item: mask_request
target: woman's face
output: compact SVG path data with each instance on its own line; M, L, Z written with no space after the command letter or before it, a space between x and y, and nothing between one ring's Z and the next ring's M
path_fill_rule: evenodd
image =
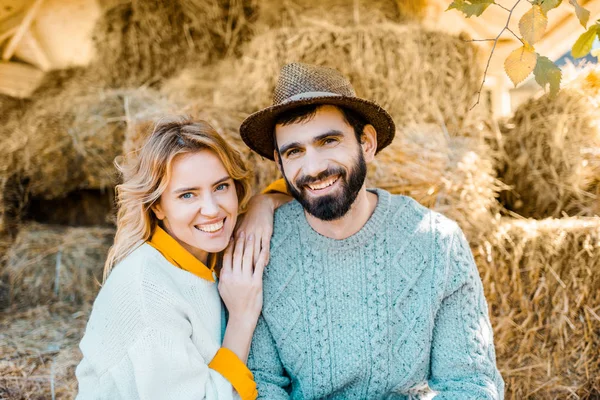
M182 154L175 157L172 163L171 177L167 187L157 203L153 206L153 210L158 219L162 221L165 230L185 248L202 262L206 263L208 254L220 252L226 248L232 235L236 223L238 212L238 200L235 185L218 156L210 150L202 150L194 153Z

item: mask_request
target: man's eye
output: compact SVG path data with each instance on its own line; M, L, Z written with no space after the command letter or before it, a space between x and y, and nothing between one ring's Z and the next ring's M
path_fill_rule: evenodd
M330 144L338 142L337 141L337 140L333 138L328 138L326 139L325 139L324 143L326 144Z
M287 157L289 157L299 153L299 150L297 149L293 149L289 150L286 154Z
M229 186L229 184L227 183L221 183L223 184L219 184L215 189L217 191L222 191L226 190Z

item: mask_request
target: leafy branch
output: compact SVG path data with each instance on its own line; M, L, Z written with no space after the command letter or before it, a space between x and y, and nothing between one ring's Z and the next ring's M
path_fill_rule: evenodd
M522 0L516 0L512 7L508 8L491 0L454 0L450 5L447 10L455 9L464 13L467 18L481 16L489 6L495 5L503 9L508 13L506 23L494 39L474 39L469 41L478 42L494 42L485 67L482 83L477 94L477 100L472 108L479 104L483 88L494 51L501 36L507 32L511 34L520 41L521 45L509 54L504 63L504 68L515 87L533 73L537 83L544 89L549 86L550 96L555 96L559 92L562 73L559 67L551 60L535 51L534 44L540 41L544 36L548 23L547 13L561 5L562 0L527 0L531 5L531 9L524 14L519 21L519 35L509 27L515 9ZM578 58L586 56L591 50L595 38L600 36L600 19L583 33L574 44L572 50L573 57ZM591 12L580 6L577 0L569 0L582 26L586 28Z

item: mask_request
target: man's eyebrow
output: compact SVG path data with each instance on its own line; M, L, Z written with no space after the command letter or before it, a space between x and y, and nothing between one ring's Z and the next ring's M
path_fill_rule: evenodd
M343 132L342 132L338 130L331 130L327 132L317 136L314 139L313 137L313 142L317 142L329 137L342 137L344 136Z
M180 188L173 191L174 194L180 193L201 190L197 187L186 187L184 188ZM231 176L226 176L222 178L213 183L212 186L214 186L229 180Z
M279 153L282 154L283 154L289 150L290 148L299 147L302 145L298 142L293 142L284 145L279 149Z
M318 142L326 138L331 137L342 137L344 136L343 132L334 129L319 135L313 138L312 141L314 143ZM282 146L279 150L280 154L284 154L285 152L291 148L300 147L301 143L297 142L293 142Z

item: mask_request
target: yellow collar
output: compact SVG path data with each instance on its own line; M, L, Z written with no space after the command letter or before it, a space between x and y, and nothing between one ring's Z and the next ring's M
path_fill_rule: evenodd
M157 250L170 262L174 265L210 282L215 282L214 274L214 266L215 262L212 262L212 268L209 269L205 264L200 261L188 251L176 240L160 227L156 226L155 230L151 238L147 243Z

